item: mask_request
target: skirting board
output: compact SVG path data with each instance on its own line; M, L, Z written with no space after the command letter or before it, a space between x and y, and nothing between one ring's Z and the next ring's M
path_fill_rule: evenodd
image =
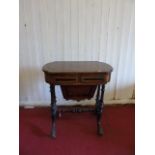
M50 106L50 103L48 102L38 102L40 101L32 102L25 102L23 101L18 105L23 106L26 108L31 108L41 106L45 107L48 106L46 107ZM95 104L95 100L88 100L84 101L78 102L73 101L65 102L57 102L59 103L58 106L61 105L69 106L72 105L83 105L81 106L89 105L93 105ZM104 101L104 104L107 105L122 104L135 104L135 100L133 99L122 99L120 100L114 100Z

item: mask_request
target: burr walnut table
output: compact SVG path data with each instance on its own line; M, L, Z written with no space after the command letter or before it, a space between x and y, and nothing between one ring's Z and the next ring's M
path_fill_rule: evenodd
M94 95L96 89L97 89L96 98L96 102L95 106L97 121L97 132L100 136L101 135L103 134L103 130L101 120L102 111L104 103L103 101L105 86L106 83L110 81L111 73L113 69L110 65L107 64L102 62L92 61L56 61L47 64L43 66L42 70L43 70L45 77L45 81L50 84L51 100L51 112L52 122L51 135L54 139L56 136L56 118L57 108L56 104L55 85L59 85L62 91L63 97L67 100L71 99L79 101L85 99L91 99Z

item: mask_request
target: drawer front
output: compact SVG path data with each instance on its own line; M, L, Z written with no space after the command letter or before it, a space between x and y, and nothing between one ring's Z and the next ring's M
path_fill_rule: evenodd
M61 77L56 76L54 79L55 83L58 84L65 84L76 83L77 81L77 77L75 76Z
M47 74L49 73L45 74L45 76L46 82L47 82L51 84L60 85L85 85L90 84L88 85L102 84L107 83L110 79L110 74L106 73L100 73L94 74L90 73L74 74Z
M100 74L87 74L81 75L80 80L81 83L103 83L108 82L108 76L109 78L108 74L104 73Z
M53 84L59 85L63 85L66 84L64 85L73 84L77 82L77 76L75 75L70 74L72 75L60 75L62 74L54 75L46 74L46 82Z

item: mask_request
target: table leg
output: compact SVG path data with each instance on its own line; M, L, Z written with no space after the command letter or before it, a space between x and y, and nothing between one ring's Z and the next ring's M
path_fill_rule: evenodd
M51 113L52 121L51 136L52 138L56 138L56 114L57 110L56 101L55 90L55 86L54 85L50 85L51 99Z
M98 86L97 96L98 96L96 99L96 105L97 119L97 132L99 135L103 135L102 120L101 121L102 117L102 109L104 104L103 99L104 95L105 85L103 85L102 84L101 89L100 91L100 86Z
M97 115L97 110L99 102L99 98L100 90L100 85L97 85L97 90L96 99L96 103L95 112Z

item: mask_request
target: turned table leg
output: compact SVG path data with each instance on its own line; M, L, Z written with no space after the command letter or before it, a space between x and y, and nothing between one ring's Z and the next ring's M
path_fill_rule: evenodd
M98 103L99 99L100 89L100 85L97 85L97 91L96 98L96 102L95 113L97 114L98 105L99 101Z
M104 95L105 85L101 85L101 90L99 85L98 87L97 92L96 102L96 106L97 120L97 132L99 135L103 135L102 120L102 109L104 104L103 99Z
M54 85L50 85L51 99L51 113L52 121L51 136L52 138L56 138L56 114L57 110L56 103L55 88L55 86Z

